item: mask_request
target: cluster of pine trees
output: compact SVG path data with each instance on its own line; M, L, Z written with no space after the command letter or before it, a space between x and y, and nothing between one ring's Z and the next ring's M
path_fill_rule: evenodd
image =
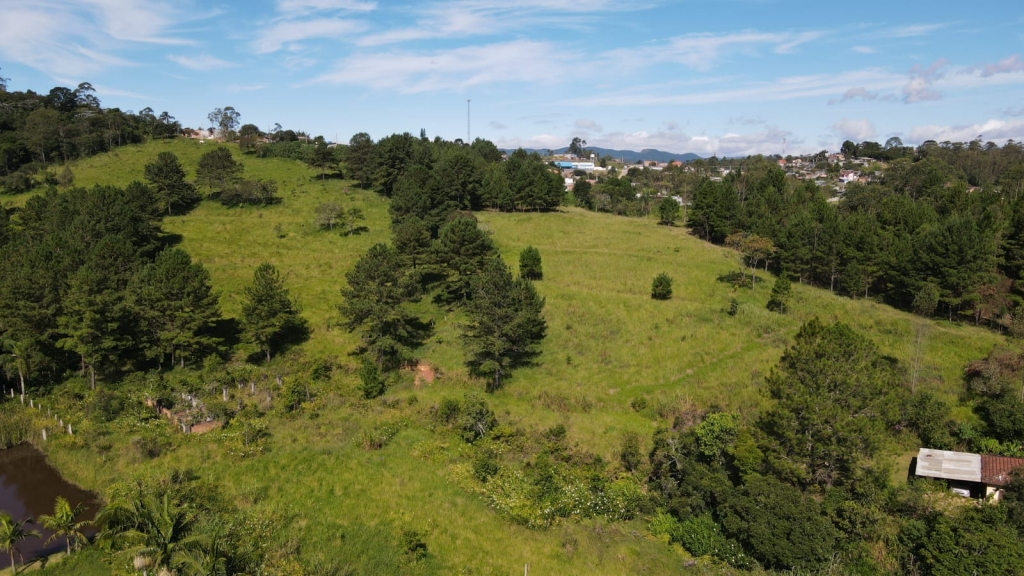
M165 111L158 116L148 107L137 113L102 108L93 88L89 83L79 84L75 89L56 87L45 95L30 91L8 91L0 77L0 186L7 194L24 192L40 184L56 184L60 174L47 168L79 158L95 155L120 146L141 142L147 138L173 137L181 133L181 125Z
M719 244L738 231L770 240L776 249L769 259L771 266L797 280L829 288L851 296L877 297L892 305L927 315L938 313L951 318L963 315L1001 326L1010 326L1021 293L1018 285L1024 265L1024 146L1011 142L1002 147L973 145L959 146L922 145L914 157L895 160L885 168L879 181L866 184L849 184L838 202L832 202L811 182L797 183L770 162L750 163L745 170L731 172L720 182L704 178L694 190L688 224L697 236Z
M113 376L154 366L165 367L200 362L209 355L227 353L225 342L236 339L220 311L217 294L212 289L209 273L184 250L171 246L160 228L160 220L171 205L159 178L152 187L136 182L123 189L107 186L48 193L30 198L13 223L8 212L0 207L0 361L8 378L18 381L24 391L26 380L57 381L70 369L88 372L95 387L97 374ZM242 336L269 359L271 352L290 338L301 337L305 326L276 269L267 263L256 270L253 286L248 289L241 322Z

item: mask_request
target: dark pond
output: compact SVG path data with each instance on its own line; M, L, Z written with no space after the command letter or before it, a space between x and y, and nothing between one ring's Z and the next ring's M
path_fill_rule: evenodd
M30 444L22 444L5 450L0 450L0 510L9 514L17 521L30 517L34 519L43 514L53 514L55 500L59 495L68 500L72 507L83 503L88 507L78 520L93 518L98 508L98 502L96 496L66 482L54 468L48 464L43 454ZM44 545L50 534L37 523L25 526L41 532L42 538L29 538L16 546L26 561L65 549L66 544L63 538ZM0 553L0 570L10 566L9 555Z

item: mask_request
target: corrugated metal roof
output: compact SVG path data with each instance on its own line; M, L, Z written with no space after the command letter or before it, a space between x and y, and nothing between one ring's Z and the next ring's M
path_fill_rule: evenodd
M981 482L982 476L981 456L976 454L920 448L918 456L916 472L918 476L970 482Z
M989 455L981 455L981 479L986 485L995 486L1006 486L1010 481L1010 472L1019 467L1024 467L1024 459L1001 456Z

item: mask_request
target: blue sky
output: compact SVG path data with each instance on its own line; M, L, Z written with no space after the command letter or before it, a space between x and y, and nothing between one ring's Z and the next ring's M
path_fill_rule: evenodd
M168 111L188 127L207 127L206 114L215 107L234 106L247 121L265 128L275 123L345 141L358 131L377 137L407 130L452 139L466 136L466 99L472 99L472 133L504 146L561 147L579 135L595 146L726 155L783 152L795 153L837 148L844 139L884 141L892 135L914 144L927 140L1024 140L1024 9L1017 0L997 2L899 1L832 2L699 0L686 2L579 0L377 2L370 0L298 0L209 2L129 0L0 0L0 75L11 78L10 89L46 91L54 85L91 81L105 106Z

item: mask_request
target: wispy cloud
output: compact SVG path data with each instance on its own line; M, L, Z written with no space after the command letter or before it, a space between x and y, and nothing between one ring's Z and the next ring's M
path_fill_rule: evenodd
M82 78L109 67L130 65L131 61L119 54L138 44L179 45L193 44L191 40L175 34L174 29L197 17L168 3L131 0L6 0L0 20L0 57L32 67L56 77L71 77Z
M378 4L372 1L350 0L278 0L277 5L278 11L282 13L294 15L301 15L315 12L334 11L344 11L367 12L375 10Z
M907 25L884 29L878 35L885 38L905 38L926 36L948 26L946 23L933 23L931 24L919 24Z
M760 46L770 47L775 53L786 54L793 52L800 46L821 37L822 32L770 33L750 31L730 34L694 34L674 37L665 42L654 43L641 47L617 49L606 52L600 57L613 65L622 66L634 66L639 62L648 66L656 64L674 63L702 71L710 70L724 54L731 52L749 52Z
M350 37L366 29L368 25L364 22L356 20L337 18L320 18L310 20L277 22L260 31L258 39L252 44L256 53L263 54L275 52L292 43L317 38L333 38Z
M260 84L253 84L249 85L230 85L225 87L225 91L236 93L246 92L257 91L264 89L266 85Z
M947 59L942 58L937 60L927 68L923 68L918 65L914 65L910 72L910 79L903 88L903 101L907 104L938 100L941 98L941 93L933 87L934 83L943 77L944 70L950 63Z
M458 0L451 2L433 2L415 10L416 20L413 25L370 34L359 39L356 44L366 47L437 38L449 39L528 29L540 26L579 27L587 16L604 12L635 11L646 7L635 3L627 5L611 0L520 0L514 3L503 0Z
M489 126L493 129L498 130L506 130L508 127L504 124L500 122L493 120L489 122Z
M862 54L872 54L877 53L877 49L868 46L858 45L851 48L852 51Z
M1024 139L1024 120L1005 120L991 119L983 123L951 126L937 125L926 125L913 128L910 132L908 140L918 143L928 140L945 141L970 141L976 138L999 143L1011 139L1019 141Z
M1024 117L1024 107L1016 108L1011 107L1004 110L1002 114L1003 116L1012 117Z
M233 63L205 54L198 56L189 56L169 55L167 59L189 69L201 71L206 71L234 67Z
M873 101L877 100L888 101L896 101L896 96L892 94L881 95L880 93L869 91L862 87L849 88L839 99L828 99L828 105L832 105L841 104L853 100Z
M585 132L601 133L604 129L593 120L585 119L577 119L574 123L574 127L578 130Z
M386 89L408 94L442 89L459 90L483 84L517 82L554 82L562 79L563 75L556 63L564 54L549 43L524 40L443 50L419 52L395 52L363 54L354 54L341 60L332 71L313 78L312 83L352 84L381 90Z

